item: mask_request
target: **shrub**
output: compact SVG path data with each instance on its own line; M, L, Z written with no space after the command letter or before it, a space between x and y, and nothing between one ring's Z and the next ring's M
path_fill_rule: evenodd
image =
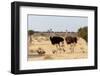
M30 42L31 44L32 42L32 36L34 33L34 31L32 30L28 30L28 34Z
M83 38L84 39L88 42L88 27L82 27L84 28L79 28L78 31L78 36Z
M28 35L30 36L34 34L34 31L32 30L28 30Z

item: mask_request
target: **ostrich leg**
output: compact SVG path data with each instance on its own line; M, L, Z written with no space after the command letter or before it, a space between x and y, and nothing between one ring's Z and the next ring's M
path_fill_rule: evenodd
M74 53L74 44L70 44L70 47L71 53Z

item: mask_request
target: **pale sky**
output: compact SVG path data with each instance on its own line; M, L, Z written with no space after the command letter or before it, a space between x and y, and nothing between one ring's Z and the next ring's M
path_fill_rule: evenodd
M41 15L28 15L28 30L40 31L40 32L44 31L44 32L50 29L51 29L56 32L62 32L60 31L65 32L67 29L67 31L72 32L77 32L77 30L81 27L88 26L88 17L84 17L74 16L55 16Z

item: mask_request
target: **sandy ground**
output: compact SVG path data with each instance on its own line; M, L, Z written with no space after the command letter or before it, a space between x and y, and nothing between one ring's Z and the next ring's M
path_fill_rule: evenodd
M29 61L36 60L42 60L53 59L51 60L56 59L78 59L82 58L81 59L89 57L88 56L88 48L87 44L85 40L81 38L78 38L78 41L76 45L69 45L65 43L67 42L64 42L64 46L62 47L58 47L58 48L54 45L52 45L49 39L50 38L48 38L41 36L37 36L39 37L34 37L32 38L32 42L30 43L28 43L28 47L29 45L28 50L28 59ZM39 55L41 54L37 53L38 50L43 51L45 51L45 54Z

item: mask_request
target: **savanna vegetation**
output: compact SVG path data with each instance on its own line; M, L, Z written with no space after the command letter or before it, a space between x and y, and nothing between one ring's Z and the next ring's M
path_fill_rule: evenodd
M88 42L88 27L81 27L83 28L79 28L78 32L78 36L84 39Z
M88 37L88 27L82 27L80 28L79 28L77 32L68 32L68 30L66 34L66 32L55 32L51 30L53 29L48 30L45 32L41 32L32 30L28 30L28 44L29 42L28 49L28 60L39 60L54 59L72 59L87 58L88 51L87 49L88 45L87 47Z

